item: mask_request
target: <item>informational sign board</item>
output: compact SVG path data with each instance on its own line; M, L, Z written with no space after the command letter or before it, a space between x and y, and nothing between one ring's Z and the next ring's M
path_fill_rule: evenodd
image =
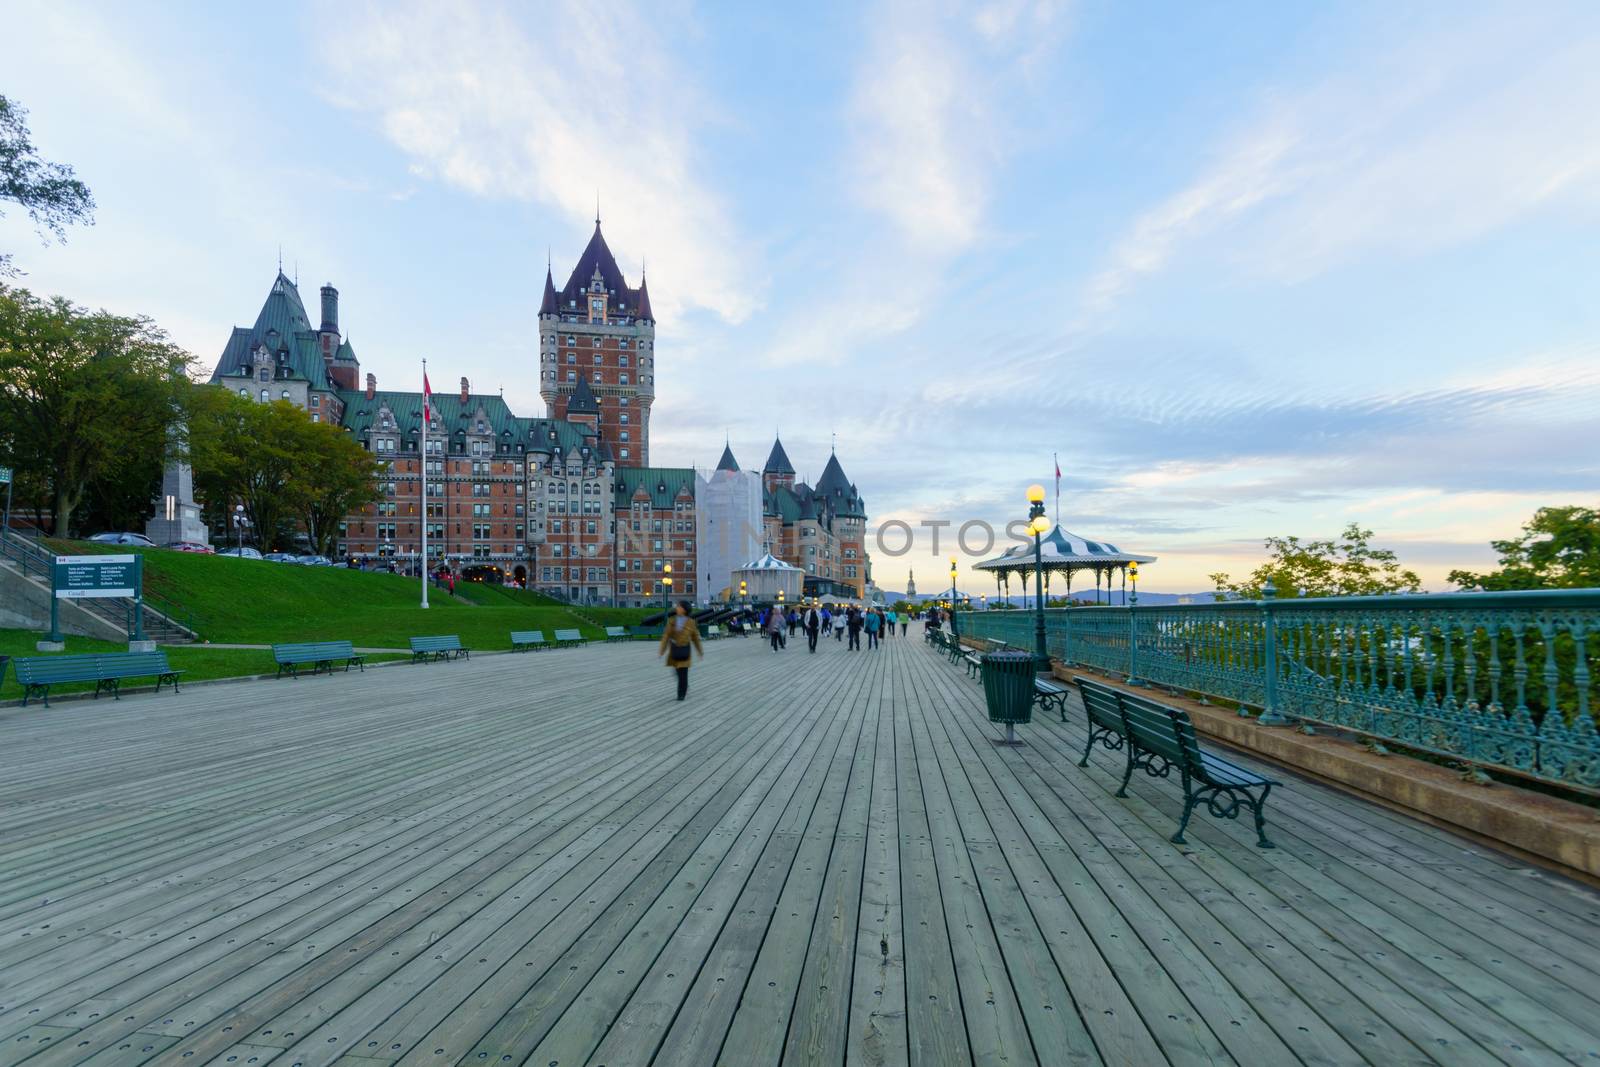
M12 469L8 467L0 467L0 484L5 484L9 485L12 481L13 475Z
M61 599L99 598L119 597L128 598L141 597L142 558L139 554L56 556L54 560L52 585L55 597Z

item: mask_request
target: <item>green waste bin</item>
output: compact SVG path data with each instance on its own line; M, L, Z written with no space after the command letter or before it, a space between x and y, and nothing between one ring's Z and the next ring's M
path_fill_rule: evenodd
M981 670L990 721L1007 725L1005 744L1017 744L1013 726L1030 722L1034 693L1035 665L1032 653L1012 650L985 653L981 658Z

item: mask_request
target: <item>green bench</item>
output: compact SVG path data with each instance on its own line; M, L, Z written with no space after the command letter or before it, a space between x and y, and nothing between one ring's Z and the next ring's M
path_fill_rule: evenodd
M513 651L537 650L549 647L541 630L534 631L513 631L509 634Z
M458 635L431 636L413 637L409 639L413 663L425 661L431 657L433 661L470 658L470 650L462 646Z
M34 695L42 696L45 706L49 707L49 690L52 685L95 682L94 699L103 691L111 691L115 699L120 699L120 681L125 678L154 676L157 680L156 692L170 681L176 693L179 689L179 676L184 672L171 669L164 651L149 652L82 654L17 658L15 663L18 682L24 686L24 707Z
M1096 741L1109 750L1126 752L1126 763L1122 783L1115 796L1124 797L1134 771L1141 768L1152 778L1167 778L1177 769L1184 793L1184 805L1178 828L1169 840L1185 845L1184 832L1196 807L1202 805L1213 817L1235 819L1245 807L1252 813L1260 848L1275 848L1265 835L1264 807L1275 781L1201 750L1193 723L1183 710L1082 677L1074 677L1088 717L1089 735L1079 766L1085 766Z
M313 675L325 669L331 675L335 661L343 661L345 673L353 664L364 674L364 656L355 652L350 641L305 642L274 644L272 648L279 678L286 670L292 677L298 677L298 667L311 664Z
M580 645L585 644L586 640L579 629L558 629L553 632L557 644L575 644Z
M623 641L632 640L625 627L621 626L606 626L604 629L607 642Z

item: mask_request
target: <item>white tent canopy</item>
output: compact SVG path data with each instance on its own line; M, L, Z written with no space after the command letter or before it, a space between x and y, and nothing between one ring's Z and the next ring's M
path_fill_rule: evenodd
M797 603L802 592L804 575L803 569L779 559L769 552L735 570L732 577L736 596L739 581L746 582L746 596L756 600L773 600L781 590L787 601Z

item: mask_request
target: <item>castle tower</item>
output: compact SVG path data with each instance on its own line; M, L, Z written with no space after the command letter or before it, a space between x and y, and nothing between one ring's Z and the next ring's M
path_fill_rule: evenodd
M591 396L581 406L592 402L594 423L619 467L649 466L649 423L655 392L655 323L644 278L638 288L630 288L605 241L598 217L593 234L563 288L557 289L549 267L539 313L539 356L540 392L551 419L568 419L580 383Z
M908 571L908 576L906 594L908 600L914 600L916 596L916 587L914 579L914 571Z
M775 438L775 442L762 470L763 486L770 492L781 486L792 488L795 482L795 471L779 438Z

